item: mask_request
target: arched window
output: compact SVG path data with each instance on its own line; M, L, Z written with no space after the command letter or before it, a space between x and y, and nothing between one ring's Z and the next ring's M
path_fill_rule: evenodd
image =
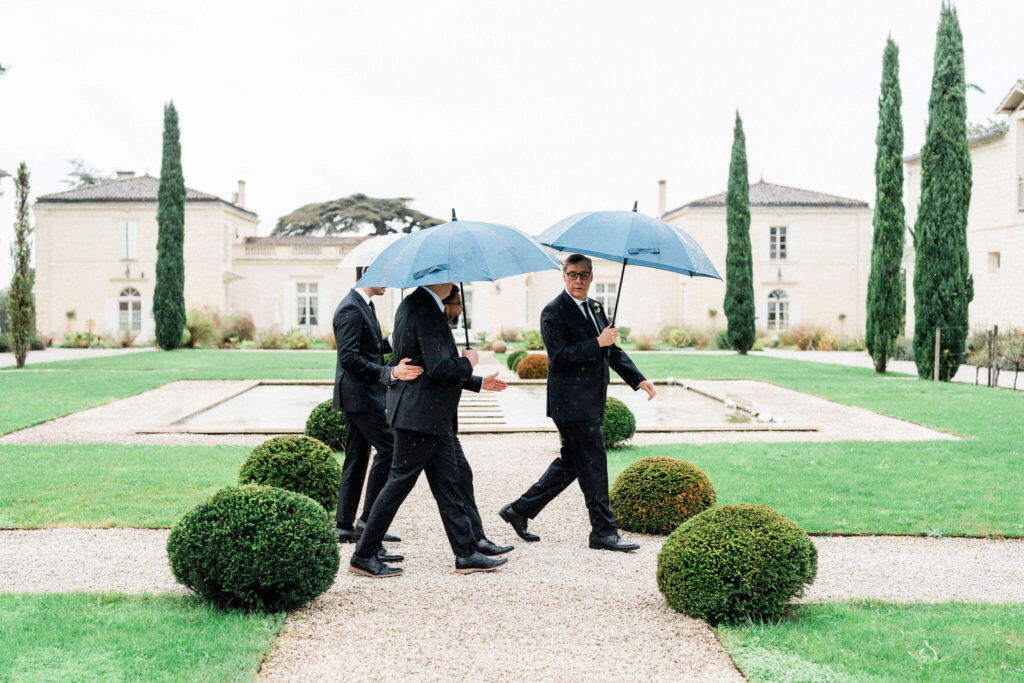
M767 330L783 331L788 330L789 318L789 303L788 298L785 292L781 290L773 290L768 297L767 320Z
M138 290L132 287L122 289L118 297L119 309L119 330L124 333L131 333L136 334L141 332L141 296Z

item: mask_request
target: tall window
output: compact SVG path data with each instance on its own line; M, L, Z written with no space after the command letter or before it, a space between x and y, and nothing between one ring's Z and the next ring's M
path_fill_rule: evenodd
M117 240L118 258L124 260L138 259L138 223L131 221L125 221L117 223Z
M766 326L768 330L784 331L788 330L789 318L789 304L787 296L785 292L781 290L773 290L768 297L767 322Z
M769 256L770 260L786 260L787 256L787 228L783 226L775 226L770 227L769 238Z
M135 288L129 287L121 291L118 298L119 308L119 330L123 333L137 333L141 332L141 295Z
M297 283L297 292L298 326L303 327L313 327L317 325L318 303L318 283L300 283Z
M600 302L610 320L615 317L615 307L618 289L618 283L595 283L592 298Z

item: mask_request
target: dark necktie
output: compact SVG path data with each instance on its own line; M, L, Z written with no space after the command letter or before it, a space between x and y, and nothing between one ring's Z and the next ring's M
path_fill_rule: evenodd
M601 331L595 317L591 313L588 306L586 301L580 304L580 305L585 317L593 324L599 336Z

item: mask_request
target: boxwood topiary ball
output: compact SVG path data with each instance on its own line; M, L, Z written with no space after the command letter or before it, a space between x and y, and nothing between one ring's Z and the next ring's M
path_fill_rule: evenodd
M642 533L667 535L688 519L715 505L717 496L713 486L704 472L688 462L665 457L652 457L640 460L628 466L616 479L610 493L610 504L620 528Z
M516 368L517 375L521 379L546 379L548 376L548 360L545 354L529 354L520 360Z
M333 452L324 443L307 436L281 436L268 440L254 449L240 469L239 481L242 485L252 483L278 487L308 496L332 513L336 506L341 469Z
M612 397L607 397L605 411L601 424L601 430L606 448L615 448L632 438L636 430L636 419L630 409L621 401Z
M273 611L294 609L313 599L330 587L339 568L338 544L327 514L321 506L306 496L272 487L249 485L225 488L187 513L172 529L166 546L175 579L221 607Z
M502 340L496 340L492 345L492 351L496 354L505 353L507 349L507 344Z
M521 349L514 351L507 356L506 361L507 365L510 370L515 371L517 365L528 353L527 351Z
M344 412L332 409L332 400L328 400L319 404L313 409L308 417L305 428L305 434L322 442L335 451L343 452L345 448L346 436L346 422Z
M806 533L795 524L766 505L736 504L709 509L681 525L669 535L658 556L657 583L669 606L678 611L706 620L713 625L720 623L736 623L749 619L775 620L783 616L791 599L802 595L805 585L815 579L817 567L817 550Z

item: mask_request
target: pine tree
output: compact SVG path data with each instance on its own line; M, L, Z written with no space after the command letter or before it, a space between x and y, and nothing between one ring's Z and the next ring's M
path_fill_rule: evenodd
M915 313L914 351L919 377L933 377L935 330L941 327L939 379L946 381L954 376L961 362L968 330L968 306L973 297L973 279L969 271L966 229L971 194L972 172L966 130L965 76L962 35L955 8L944 2L941 12L934 58L934 69L925 144L921 152L921 199L914 235L916 261L914 277Z
M179 347L186 318L183 292L184 286L184 265L183 252L184 230L185 189L181 165L180 135L176 110L172 102L165 105L164 113L163 154L159 188L157 213L158 233L156 275L153 310L156 324L156 341L162 349L171 350Z
M726 200L727 244L726 269L726 289L723 309L727 318L727 337L729 346L744 355L753 345L755 338L755 313L750 235L749 184L744 134L740 116L737 110L735 122L734 135Z
M896 340L902 331L905 317L905 294L902 290L904 279L901 272L905 227L902 156L904 141L900 109L902 101L899 80L899 53L897 44L889 37L884 51L878 126L876 136L876 162L875 166L876 196L873 224L874 229L870 276L868 285L866 346L874 361L876 371L880 374L885 372L888 361L895 349Z
M29 174L26 163L22 162L19 167L15 178L16 200L16 216L14 241L11 248L14 269L8 295L8 309L11 327L12 345L17 367L23 369L35 325L35 315L33 294L34 276L30 267L31 251L30 239L32 231L29 218Z

